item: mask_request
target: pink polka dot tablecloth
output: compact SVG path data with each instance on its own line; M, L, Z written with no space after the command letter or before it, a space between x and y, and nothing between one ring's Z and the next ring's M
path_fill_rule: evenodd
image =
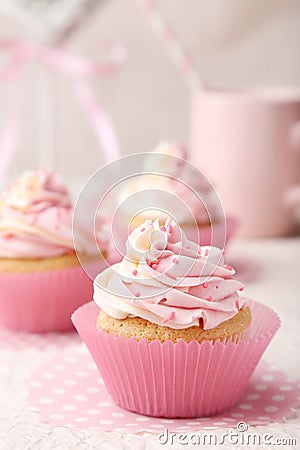
M167 428L171 431L189 431L219 427L234 427L240 422L244 422L250 425L261 425L273 422L281 422L293 416L294 410L299 404L300 388L299 381L288 381L284 373L275 366L262 362L255 372L241 400L235 407L223 414L215 417L191 419L167 419L142 416L122 409L114 404L107 391L94 363L85 347L80 346L64 352L42 364L33 371L28 381L29 393L29 401L32 407L39 412L41 422L45 421L57 426L67 426L83 428L95 428L102 431L109 431L114 430L134 433L146 431L156 433L160 430Z

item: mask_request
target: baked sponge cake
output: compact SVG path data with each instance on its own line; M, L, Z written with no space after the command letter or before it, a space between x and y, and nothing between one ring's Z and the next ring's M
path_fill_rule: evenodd
M199 326L194 326L181 330L173 329L166 326L160 326L141 318L136 318L116 319L108 315L103 311L99 314L97 322L98 328L109 333L113 333L118 336L123 336L128 339L134 336L137 340L146 339L150 342L157 339L161 342L165 342L169 340L175 343L181 339L188 343L194 340L200 343L207 341L226 341L227 336L236 336L236 341L250 325L251 321L251 315L250 308L246 307L245 309L241 309L233 318L229 319L210 330L205 330Z

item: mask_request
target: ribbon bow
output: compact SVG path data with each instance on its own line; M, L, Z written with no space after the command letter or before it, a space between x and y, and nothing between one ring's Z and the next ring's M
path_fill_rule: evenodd
M75 55L60 47L45 47L32 42L16 40L0 40L0 53L8 54L8 60L0 68L0 83L11 82L17 79L26 65L33 60L37 60L69 76L76 95L103 149L106 161L110 162L120 156L118 141L112 123L105 111L100 106L92 92L88 79L99 76L107 76L114 72L124 60L125 52L124 48L118 45L105 45L106 57L104 62L91 60ZM0 144L0 179L4 176L12 160L18 139L20 123L20 97L17 91L13 90L10 102L10 109L7 115Z

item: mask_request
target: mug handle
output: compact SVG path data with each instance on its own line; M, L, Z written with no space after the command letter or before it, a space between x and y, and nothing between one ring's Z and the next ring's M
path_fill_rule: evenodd
M300 184L296 185L295 185L288 189L285 199L288 205L294 207L296 207L300 202Z
M300 120L298 120L292 127L292 128L290 131L290 136L291 150L294 151L300 151Z
M300 120L298 120L292 127L290 134L291 150L291 151L295 151L300 152ZM289 189L286 194L286 202L293 207L300 203L300 184L296 184Z

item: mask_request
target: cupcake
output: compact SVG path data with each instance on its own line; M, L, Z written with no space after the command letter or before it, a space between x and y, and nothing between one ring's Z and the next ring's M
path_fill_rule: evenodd
M73 328L70 316L76 308L92 299L93 289L91 281L79 264L73 244L72 229L73 207L67 188L60 177L46 170L27 172L10 184L0 198L0 325L10 329L34 332L63 331ZM88 265L97 266L99 271L103 266L100 255L90 254L91 245L87 233L83 228L80 233L82 238L78 249Z
M127 241L127 254L121 263L111 266L98 275L94 282L94 301L77 310L73 317L73 322L92 354L109 392L116 403L125 409L147 415L163 417L198 417L219 414L234 405L240 398L264 350L279 326L279 319L271 309L242 297L243 285L234 278L234 269L224 263L222 251L214 247L202 247L188 240L184 233L174 221L167 220L162 227L158 220L148 220L131 233Z
M142 224L145 220L159 218L161 226L166 219L174 217L188 238L203 245L211 245L213 236L213 244L220 247L224 247L224 230L225 226L224 213L218 196L206 177L188 163L187 151L183 146L176 143L162 142L151 152L145 158L141 176L135 177L122 184L118 198L118 204L123 217L121 226L123 230L128 229L128 235L134 229ZM226 235L227 241L236 229L236 221L232 218L228 218L226 225ZM153 209L144 207L148 199L156 204L160 208ZM165 155L165 158L161 158L157 155ZM164 177L163 173L169 175ZM148 193L143 195L143 191Z

